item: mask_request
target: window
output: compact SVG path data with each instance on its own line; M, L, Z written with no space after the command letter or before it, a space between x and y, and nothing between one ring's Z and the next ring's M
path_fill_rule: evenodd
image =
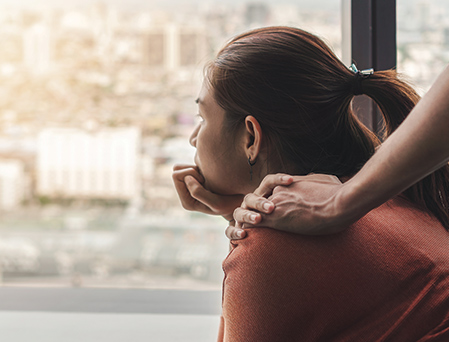
M109 287L207 289L219 291L222 279L221 260L226 256L228 247L223 233L226 223L222 219L183 211L171 181L171 171L173 163L192 162L194 151L188 142L196 109L194 101L200 88L203 66L231 36L254 27L270 25L296 25L324 37L341 56L340 10L339 1L317 0L312 4L308 1L260 2L215 4L199 0L180 5L173 0L155 7L143 3L139 9L124 2L95 4L73 1L57 9L45 4L38 8L5 6L0 17L0 33L12 52L0 56L0 73L4 79L4 93L0 99L0 105L9 110L3 117L9 120L0 133L7 142L17 138L16 131L22 131L19 140L37 142L32 149L21 150L13 145L7 153L18 156L25 154L30 166L23 178L34 177L31 201L6 211L13 221L0 223L0 237L18 234L27 237L38 253L34 268L25 273L3 271L3 285ZM47 240L53 241L53 249L44 247ZM22 225L24 219L36 224ZM24 46L17 52L16 45Z
M31 335L35 340L61 341L61 334L77 334L82 341L147 340L162 335L164 340L207 341L215 339L220 309L221 263L227 252L227 242L223 233L226 223L221 219L184 211L180 206L171 182L171 168L174 163L192 162L193 150L187 143L196 109L194 102L201 84L202 66L231 36L253 27L278 24L298 26L324 37L349 66L354 29L350 13L354 13L361 30L367 30L369 21L382 20L374 27L391 30L391 22L397 14L397 47L377 48L375 56L382 58L397 55L397 68L413 81L422 95L447 63L449 56L449 6L446 1L412 0L383 1L349 0L232 1L219 3L206 0L183 2L133 2L132 6L123 0L93 4L79 0L60 4L58 9L40 0L31 2L3 2L0 13L0 78L0 157L7 156L7 162L0 162L0 199L10 199L6 171L12 158L25 171L12 171L20 199L0 202L0 290L0 328L4 336L14 336L15 341L29 341ZM364 36L357 45L361 53L367 53L375 46ZM379 67L369 54L359 67ZM376 35L390 42L396 40L391 32ZM387 5L388 14L372 11L375 6ZM374 129L379 117L369 117L367 123ZM83 182L69 182L75 171ZM112 188L105 196L103 183Z
M416 87L419 93L423 95L429 88L446 66L449 59L449 3L446 1L415 1L397 0L397 12L398 16L397 25L397 37L398 71L406 75Z
M345 42L341 35L341 4L354 10L349 1L321 0L261 1L257 2L167 1L130 7L126 1L92 5L73 0L55 11L52 7L8 6L0 11L0 34L2 41L0 60L0 152L26 165L21 184L33 179L30 201L15 201L14 207L0 208L0 247L9 254L0 254L2 270L0 279L5 288L0 289L0 326L2 331L22 334L24 342L34 333L60 342L59 332L75 332L78 326L85 326L83 341L99 334L109 340L123 340L123 327L134 341L162 334L165 342L178 339L197 341L215 339L222 278L221 261L229 249L223 233L226 223L222 219L184 211L179 203L170 178L173 163L192 162L193 150L187 143L196 110L194 101L200 88L203 64L232 36L250 28L277 24L298 26L324 37L340 57L345 58ZM424 93L448 61L449 41L448 6L445 1L397 1L397 65ZM79 198L81 184L72 179L74 165L89 187ZM28 330L20 328L24 321L37 322ZM377 49L377 57L386 57L385 49ZM353 0L352 4L375 3ZM82 146L84 155L74 155ZM0 191L7 189L4 180ZM52 327L44 331L39 326Z

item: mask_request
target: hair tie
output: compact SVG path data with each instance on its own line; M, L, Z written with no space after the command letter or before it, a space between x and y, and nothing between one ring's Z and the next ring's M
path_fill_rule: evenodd
M353 62L349 68L349 69L354 72L354 78L352 84L352 91L353 95L360 95L364 94L364 92L362 86L362 80L368 78L374 73L374 69L373 68L362 70L358 70L355 64Z

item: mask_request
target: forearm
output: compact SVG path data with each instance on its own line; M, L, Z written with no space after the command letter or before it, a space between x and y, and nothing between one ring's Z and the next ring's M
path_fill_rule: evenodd
M446 68L430 90L417 105L404 122L384 143L356 176L346 183L342 190L341 199L343 210L350 208L356 218L406 189L429 174L446 164L449 159L449 68Z

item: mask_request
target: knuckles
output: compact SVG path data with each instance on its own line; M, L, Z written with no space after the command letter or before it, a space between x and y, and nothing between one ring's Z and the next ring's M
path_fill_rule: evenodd
M274 196L278 195L284 191L285 191L285 187L281 186L277 186L273 189L272 196Z
M228 226L225 231L225 234L228 239L233 239L232 233L233 229L231 226Z
M265 177L262 181L261 184L261 186L265 187L283 183L282 177L287 175L284 173L278 173L274 174L270 174L266 176Z
M233 215L234 219L237 221L238 219L240 210L243 210L239 207L238 206L235 210L234 208Z
M184 201L181 201L181 206L182 204L183 209L190 211L193 211L194 210L193 206L189 204Z
M276 179L276 175L270 174L266 176L261 183L261 185L266 186L267 184L271 184L274 183L275 179Z
M242 203L244 203L246 205L249 201L253 194L251 193L249 193L245 195Z

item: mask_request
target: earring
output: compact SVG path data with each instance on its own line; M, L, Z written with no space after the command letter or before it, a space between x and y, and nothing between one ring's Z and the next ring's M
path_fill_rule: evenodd
M256 161L252 162L251 161L251 157L248 157L248 163L250 167L250 179L252 182L252 177L253 173L252 166L256 164Z

